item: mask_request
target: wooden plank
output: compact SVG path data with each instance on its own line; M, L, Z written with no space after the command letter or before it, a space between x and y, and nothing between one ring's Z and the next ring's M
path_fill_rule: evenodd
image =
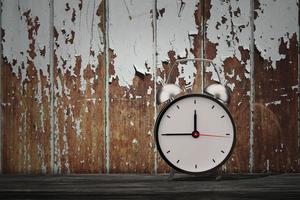
M255 40L255 75L255 85L254 146L254 171L259 172L269 171L276 172L300 172L299 162L298 125L297 119L298 117L298 66L299 64L297 52L299 41L299 32L298 15L299 3L295 0L291 0L287 2L277 1L265 1L255 0L255 18L254 22L255 26L254 38Z
M188 1L158 0L157 3L157 65L157 78L158 84L157 88L159 89L166 80L171 68L176 59L185 58L199 58L201 54L201 24L202 20L201 15L202 15L200 2L196 0ZM185 93L195 92L199 93L201 86L201 70L199 61L195 63L189 62L185 63L182 63L175 68L174 69L170 79L170 83L175 83L180 85L185 91ZM163 160L158 156L158 172L168 172L169 168ZM163 104L156 109L159 111L163 108Z
M154 113L154 94L153 67L153 40L152 17L152 12L154 1L139 1L137 0L129 1L109 0L109 38L110 60L109 111L109 160L109 170L113 173L150 173L154 171L154 142L153 135Z
M183 176L177 175L176 179L172 181L168 180L166 175L158 175L154 176L144 175L80 175L58 176L0 176L0 194L2 198L7 199L88 199L106 199L231 199L238 200L242 198L246 200L261 199L298 199L300 192L300 174L288 174L272 176L264 174L225 174L223 181L214 181L212 177L203 177Z
M54 173L95 173L104 171L104 79L104 57L103 53L104 49L104 1L88 1L74 0L64 1L54 0L54 38L55 62L54 60L55 94L55 146Z
M1 73L2 79L1 88L3 96L2 106L3 118L2 124L3 138L3 173L50 173L50 154L51 150L50 145L50 94L49 63L50 59L49 52L49 16L50 14L49 1L28 0L28 1L7 0L2 2L2 30L3 66L1 66Z
M229 172L249 172L249 141L250 99L250 47L251 43L250 10L250 1L230 1L206 0L205 3L206 32L205 43L205 57L213 60L220 72L222 81L227 81L227 85L231 91L231 99L228 107L235 121L237 131L235 148L232 155L223 167L223 170ZM206 86L218 80L216 72L214 70L212 65L208 65L206 68L205 79Z

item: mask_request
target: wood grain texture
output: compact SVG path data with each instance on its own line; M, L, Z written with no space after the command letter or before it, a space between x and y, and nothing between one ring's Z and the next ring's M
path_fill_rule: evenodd
M139 199L154 200L152 199L199 200L211 199L220 200L245 200L262 199L266 200L293 199L298 199L300 192L300 174L294 174L273 175L263 174L225 174L222 181L214 181L214 178L206 176L198 177L182 175L176 175L176 179L172 181L168 180L166 175L158 175L154 176L144 175L131 175L126 174L122 175L80 175L58 176L14 176L10 175L0 176L0 194L3 199L60 199L92 199Z
M233 0L229 1L209 0L150 0L146 1L132 0L25 0L1 0L1 7L1 67L0 90L2 120L0 129L3 135L0 142L3 147L1 167L4 173L101 173L105 171L113 173L166 173L170 169L155 150L153 130L156 115L165 105L155 106L155 91L160 89L176 59L202 57L210 59L217 65L222 81L227 81L231 92L231 100L228 106L237 125L237 141L234 152L222 170L228 172L282 172L300 172L299 105L299 1L255 0L253 9L251 0ZM169 82L178 84L184 89L184 93L199 93L202 87L217 81L217 75L212 66L206 63L204 77L202 77L201 63L186 62L175 67ZM250 122L250 116L254 116L254 127ZM53 27L54 37L49 36ZM250 107L254 107L254 112L250 113ZM250 105L250 98L256 101ZM254 43L254 51L249 51ZM250 69L255 71L250 77ZM250 18L254 12L254 21ZM110 68L107 74L105 67ZM251 33L251 25L255 31ZM104 87L109 84L108 90Z
M254 171L259 172L271 171L274 172L300 172L299 161L298 124L297 120L298 116L298 67L299 63L297 54L299 33L298 14L299 4L292 0L287 2L275 1L265 2L256 0L255 3L255 30L254 34L255 44L255 75L255 84L254 145Z
M3 173L50 173L50 137L50 99L49 90L50 86L49 73L49 39L49 1L43 1L33 0L23 1L11 0L9 1L2 1L1 31L2 36L3 60L3 66L1 66L1 88L3 96L1 107L3 115L2 129L3 135Z
M55 56L54 60L55 94L55 132L54 173L98 173L104 171L104 76L104 39L103 35L104 31L104 1L86 1L76 0L64 1L56 0L54 3L54 46Z
M153 68L153 43L152 12L154 1L126 1L109 0L109 42L110 56L109 115L109 156L110 162L109 164L111 173L150 173L154 172L154 139L153 135L154 113L154 89Z
M165 84L168 74L170 73L171 67L177 59L188 58L199 58L201 49L201 30L202 15L200 2L196 0L190 1L157 0L157 63L157 87L159 90L164 82ZM179 84L186 94L193 92L199 93L201 86L201 71L200 62L185 62L178 65L173 69L173 73L170 77L169 83L174 83ZM158 173L169 172L170 169L159 155L158 157ZM157 108L158 113L164 106L164 103Z
M249 172L249 138L250 96L250 46L251 42L250 17L250 1L229 1L207 0L205 3L205 20L206 24L205 51L205 57L212 60L216 65L221 76L222 81L227 81L227 85L230 89L231 93L230 100L228 107L235 121L237 134L236 137L236 144L232 155L223 167L223 170L229 172ZM205 84L206 86L218 80L217 75L211 64L206 67L205 80Z

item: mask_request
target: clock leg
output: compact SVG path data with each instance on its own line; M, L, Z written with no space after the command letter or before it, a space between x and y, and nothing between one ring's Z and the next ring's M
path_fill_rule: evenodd
M171 167L170 175L169 173L168 180L174 179L172 178L175 176L176 170L172 168Z
M223 176L222 170L218 170L217 169L216 176L215 180L218 181L222 180Z

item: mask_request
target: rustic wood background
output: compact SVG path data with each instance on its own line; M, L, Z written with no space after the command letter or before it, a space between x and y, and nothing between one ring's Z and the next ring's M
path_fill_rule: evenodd
M41 173L45 174L76 173L162 173L171 170L160 158L155 148L153 129L155 118L162 106L156 106L155 93L165 79L170 67L177 58L205 57L213 60L218 66L223 80L227 80L232 92L232 99L229 106L237 125L237 143L233 154L222 169L226 172L300 172L300 158L299 99L298 95L299 81L299 1L295 0L240 0L144 0L1 0L1 88L0 92L1 102L0 173ZM204 86L218 79L211 65L191 64L181 64L170 79L186 88L186 92L201 92Z

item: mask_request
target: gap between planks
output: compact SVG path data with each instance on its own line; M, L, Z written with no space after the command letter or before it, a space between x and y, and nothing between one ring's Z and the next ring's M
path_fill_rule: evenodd
M105 31L104 38L105 36L104 51L105 57L104 61L105 71L105 92L104 113L104 135L105 151L104 149L105 157L105 173L109 174L110 172L110 155L109 151L110 145L109 146L110 138L109 139L110 135L109 125L110 127L109 120L109 67L110 63L109 50L109 0L103 0L105 4L105 15L104 19L105 23Z
M154 90L154 124L157 117L157 102L156 98L157 92L157 66L158 62L157 57L157 20L156 16L157 8L157 0L153 0L153 9L152 13L153 33L153 64L154 66L152 67L153 71ZM157 148L155 141L154 143L154 174L157 174L158 163ZM153 135L154 137L154 133L153 131ZM154 130L155 129L151 130L154 131Z
M51 158L50 165L51 173L53 174L55 173L54 166L55 146L55 124L54 105L54 57L54 0L50 0L49 3L50 11L49 22L50 38L49 45L50 53L49 51L50 61L50 121L51 132L50 141Z
M250 103L250 127L249 132L250 130L249 137L249 172L251 173L253 172L254 160L254 153L253 149L254 141L253 135L254 136L254 119L255 99L255 88L254 69L255 71L254 64L254 1L250 1L250 30L251 28L250 47Z

